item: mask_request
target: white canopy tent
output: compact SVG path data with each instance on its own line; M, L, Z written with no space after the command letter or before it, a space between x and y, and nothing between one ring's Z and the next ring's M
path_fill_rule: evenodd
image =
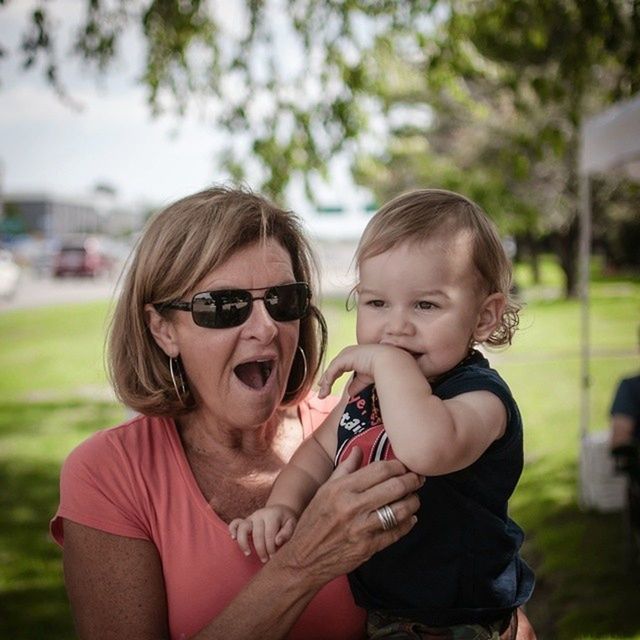
M590 180L593 175L611 172L621 172L640 180L640 94L631 99L618 103L602 113L586 120L582 128L579 164L581 222L580 231L580 262L581 320L581 393L580 426L581 447L580 452L580 502L584 507L607 511L621 508L624 498L624 480L613 474L605 433L590 433L590 334L589 311L589 268L591 249L591 221Z

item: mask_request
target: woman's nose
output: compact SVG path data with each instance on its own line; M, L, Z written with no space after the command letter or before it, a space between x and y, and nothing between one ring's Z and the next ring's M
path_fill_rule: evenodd
M243 325L243 329L249 333L250 337L254 337L266 342L271 341L277 334L278 330L277 323L269 313L262 299L254 299L252 309L248 319Z

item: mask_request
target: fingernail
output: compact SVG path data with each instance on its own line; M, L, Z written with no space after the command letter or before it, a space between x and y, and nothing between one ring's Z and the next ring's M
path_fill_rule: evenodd
M247 550L248 551L244 551L244 555L247 556L249 556L251 552Z

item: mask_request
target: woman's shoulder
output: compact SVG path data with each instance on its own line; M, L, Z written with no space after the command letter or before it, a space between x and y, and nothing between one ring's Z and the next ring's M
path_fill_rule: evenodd
M165 448L170 435L168 430L169 420L162 418L136 415L123 423L97 431L81 442L71 451L65 462L65 466L77 464L92 464L99 461L102 467L106 461L112 461L116 464L122 461L123 456L128 458L151 455L157 447Z
M172 421L165 419L136 416L122 424L96 432L73 449L63 464L60 477L60 506L51 523L51 533L60 544L63 540L62 518L67 518L74 521L112 534L140 538L148 538L151 530L147 499L155 489L159 475L169 483L172 469L176 466L171 464L172 449L171 430Z

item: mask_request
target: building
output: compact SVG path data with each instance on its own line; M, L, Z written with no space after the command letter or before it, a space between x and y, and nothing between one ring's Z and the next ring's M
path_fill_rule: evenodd
M20 228L21 233L32 235L47 239L53 239L72 234L89 234L98 233L101 229L101 218L95 206L88 201L66 197L62 197L39 193L29 194L6 194L4 201L4 219L12 223L12 228Z

